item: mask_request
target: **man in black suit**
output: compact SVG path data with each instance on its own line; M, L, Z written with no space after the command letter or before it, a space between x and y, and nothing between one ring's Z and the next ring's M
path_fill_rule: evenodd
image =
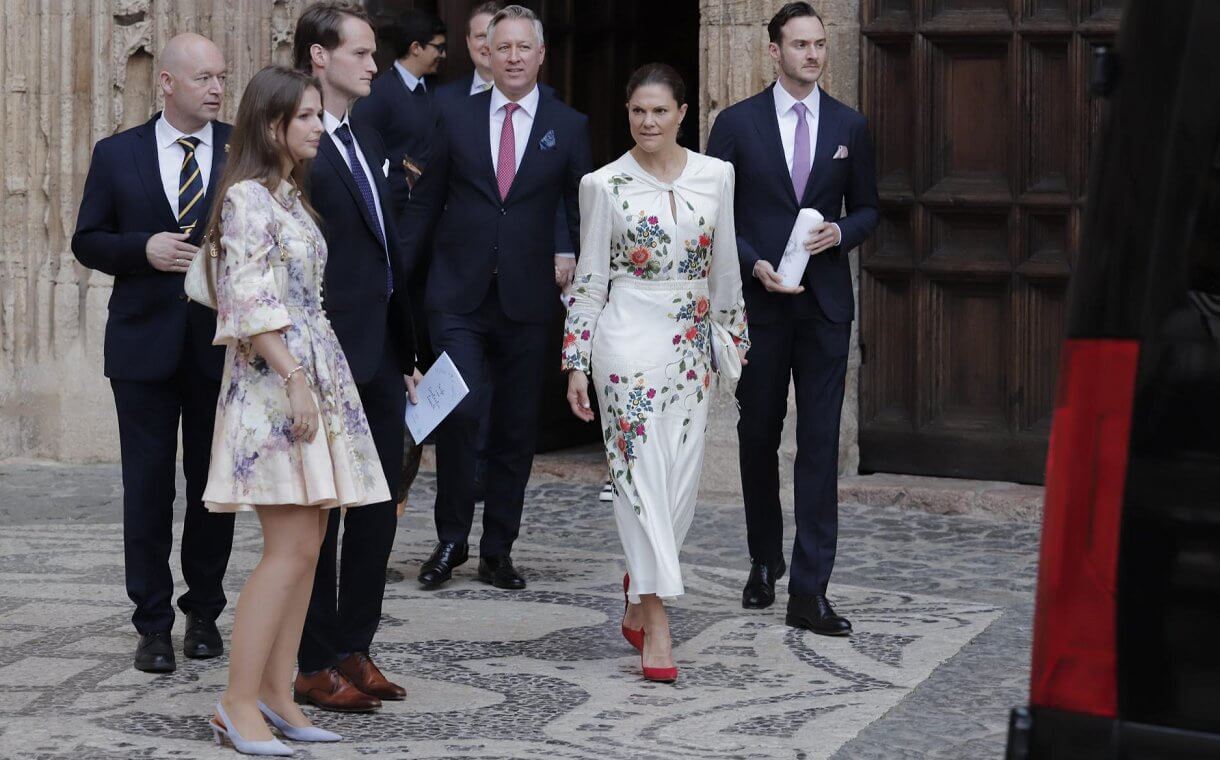
M752 348L738 388L740 463L752 569L743 593L744 608L767 608L774 600L774 582L784 573L783 522L779 499L778 452L790 377L796 382L798 427L794 486L796 529L786 623L829 635L847 635L851 624L835 613L826 596L837 545L837 469L839 429L854 301L848 255L878 224L878 204L872 144L864 117L820 90L817 84L827 62L826 33L820 17L807 2L786 4L769 23L770 53L780 72L777 84L720 113L708 140L707 153L734 164L737 174L735 216ZM800 208L816 208L824 218L804 244L810 255L801 285L786 288L776 270Z
M316 76L322 87L324 135L310 173L310 201L320 217L329 255L324 276L324 307L352 371L391 493L395 493L401 473L406 387L414 399L414 341L397 232L385 170L385 151L377 132L349 119L350 104L368 93L375 71L375 36L367 15L360 7L325 1L306 8L297 24L294 41L295 66ZM405 690L387 679L369 657L369 650L380 621L387 565L398 521L393 501L345 510L343 550L336 574L340 510L333 510L323 545L299 652L299 672L294 685L297 699L333 711L368 711L379 709L382 699L404 700Z
M104 370L111 383L117 409L124 494L124 550L127 593L137 607L132 620L140 636L134 663L139 671L169 673L177 667L170 632L174 619L170 563L178 429L181 418L186 504L180 561L187 590L177 604L187 618L184 654L192 658L216 657L224 650L215 622L226 603L222 582L231 550L234 515L209 513L203 505L224 349L213 345L215 312L187 299L183 287L185 273L198 248L213 197L212 190L221 178L231 126L217 120L223 97L227 65L214 43L193 33L171 38L161 54L159 80L166 108L145 124L101 140L94 148L71 248L82 265L114 276L105 337Z
M591 165L587 119L558 100L539 93L537 74L545 53L542 25L530 10L510 5L494 16L489 30L494 86L490 91L441 104L432 161L416 188L402 221L408 266L416 266L427 253L426 236L434 232L426 301L435 351L448 353L471 389L489 388L491 395L483 535L480 544L479 578L500 588L521 589L526 582L512 565L510 553L517 535L535 447L541 373L554 360L545 353L548 324L560 305L559 289L570 283L576 258L556 256L553 227L558 204L566 204L571 250L576 251L579 227L578 184ZM437 429L437 493L435 511L439 543L418 576L424 588L437 588L468 558L467 538L473 521L473 482L481 404L478 393L471 393Z

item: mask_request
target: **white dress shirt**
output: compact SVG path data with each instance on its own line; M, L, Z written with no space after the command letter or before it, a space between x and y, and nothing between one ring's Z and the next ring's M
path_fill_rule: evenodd
M781 83L777 82L773 89L776 111L786 164L791 172L794 159L795 145L795 135L798 119L793 107L799 101L786 91ZM815 86L809 95L801 100L807 108L806 125L809 132L810 160L810 167L816 154L820 98L820 87Z
M163 188L176 219L179 212L179 195L181 172L186 150L175 142L182 137L197 137L200 141L195 150L195 159L198 164L205 193L209 185L213 154L213 126L210 121L201 130L189 135L171 125L162 114L155 124L155 137L158 150L158 162Z
M417 87L423 87L426 93L426 84L424 80L414 75L397 61L395 61L394 66L408 90L414 93Z
M773 88L773 92L780 135L787 166L790 174L794 161L796 129L799 122L793 107L798 101L777 81ZM810 94L800 101L806 106L806 126L809 132L810 160L810 169L809 182L813 181L813 161L817 148L818 123L820 114L820 86L815 85ZM835 223L831 223L840 242L842 238L840 227Z
M353 130L352 132L353 144L360 166L360 170L364 172L371 188L377 215L377 221L381 228L383 237L385 236L385 229L384 218L376 182ZM352 169L345 144L335 135L336 130L343 124L348 124L350 131L349 114L345 113L342 120L336 119L330 112L323 110L323 117L324 128L335 145L345 164Z
M513 114L513 125L515 141L515 169L519 169L527 145L540 98L540 90L536 84L532 91L516 102L520 106ZM500 138L505 116L504 106L512 101L500 91L498 87L494 87L491 94L490 113L490 145L493 169L498 172Z
M469 95L474 95L485 91L491 87L493 83L490 81L483 80L476 71L476 72L472 74L472 80Z

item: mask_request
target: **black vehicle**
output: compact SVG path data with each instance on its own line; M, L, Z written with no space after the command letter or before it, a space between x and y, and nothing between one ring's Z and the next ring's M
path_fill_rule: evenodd
M1215 0L1131 0L1126 6L1116 49L1096 62L1094 90L1104 101L1099 143L1093 158L1082 250L1073 276L1068 333L1062 355L1050 447L1035 619L1029 707L1013 710L1006 756L1012 760L1119 758L1220 758L1220 3Z

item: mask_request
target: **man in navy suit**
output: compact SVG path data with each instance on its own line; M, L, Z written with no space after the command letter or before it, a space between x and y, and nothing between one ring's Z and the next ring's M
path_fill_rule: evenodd
M310 201L320 217L329 254L324 276L324 307L351 369L391 493L395 494L401 474L406 387L414 399L414 341L398 236L385 171L385 151L377 132L349 119L350 105L367 94L375 72L375 36L367 14L357 6L322 1L307 8L298 21L294 39L294 65L317 76L322 88L324 134L310 172ZM387 565L398 521L394 501L344 511L343 553L336 572L340 510L332 510L322 548L298 656L299 672L294 685L296 699L330 710L354 712L379 709L382 700L404 700L406 690L385 678L368 653L380 621Z
M392 47L396 59L393 65L373 81L369 95L358 100L351 111L355 119L378 132L385 146L389 161L390 183L395 199L395 215L400 212L409 197L410 189L427 163L430 151L430 138L435 119L433 100L426 78L435 75L447 55L446 26L433 16L413 9L396 22L382 28L380 37ZM415 169L404 170L404 159Z
M502 8L502 4L498 2L485 2L474 7L468 18L465 40L468 52L475 69L468 75L440 86L437 90L437 97L441 100L462 99L491 89L494 84L487 35L488 27L492 19Z
M854 301L848 255L877 227L878 205L872 144L864 117L820 90L817 84L827 62L826 33L822 20L807 2L785 4L769 23L770 53L780 70L777 84L719 114L709 137L707 153L733 163L737 173L735 217L752 346L738 389L740 464L752 570L742 595L745 608L765 608L774 602L774 583L785 571L782 516L779 497L778 452L791 375L797 394L797 447L794 486L796 530L786 623L828 635L849 635L851 623L835 613L826 596L837 545L837 466L839 429ZM804 244L810 256L801 284L788 289L775 271L800 208L816 208L824 218Z
M558 204L565 203L572 251L579 236L578 185L591 163L587 119L558 100L540 94L536 78L545 53L542 25L531 11L513 4L495 15L488 30L495 87L477 95L444 103L440 109L432 160L416 188L402 221L408 266L417 266L427 253L426 238L433 232L433 252L427 284L427 306L434 349L448 353L471 389L489 389L491 396L483 533L480 544L479 579L503 589L524 589L526 581L514 568L509 555L517 535L535 447L541 373L554 358L546 356L547 330L560 305L560 289L570 283L576 259L556 255L552 231ZM481 403L478 392L470 394L438 428L436 519L439 543L418 577L424 588L438 588L468 556L467 540L473 520L473 484Z
M217 120L223 97L227 65L214 43L193 33L171 38L161 54L159 80L166 108L146 123L100 141L95 147L71 245L82 265L114 276L104 343L104 372L111 381L118 418L124 494L124 550L127 593L137 607L132 620L140 636L134 667L145 672L171 672L176 666L170 633L174 618L170 562L178 428L181 421L187 500L180 561L188 590L177 602L187 619L183 654L194 659L218 656L224 649L215 621L227 602L221 586L232 544L233 514L210 514L203 505L224 349L213 345L215 312L188 300L183 288L185 273L198 248L224 162L231 126Z

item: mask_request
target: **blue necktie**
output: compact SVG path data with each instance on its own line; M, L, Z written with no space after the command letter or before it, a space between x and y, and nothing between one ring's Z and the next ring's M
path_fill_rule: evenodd
M180 137L175 142L184 149L184 158L180 170L178 200L178 221L181 232L191 234L203 214L203 203L204 187L199 166L195 157L195 151L200 142L199 137Z
M357 154L354 140L348 124L344 123L337 128L334 133L345 146L348 157L353 178L361 195L370 217L374 222L374 228L377 238L383 249L387 251L386 264L386 293L387 297L393 293L393 275L383 230L378 222L378 217L371 184L360 162Z

